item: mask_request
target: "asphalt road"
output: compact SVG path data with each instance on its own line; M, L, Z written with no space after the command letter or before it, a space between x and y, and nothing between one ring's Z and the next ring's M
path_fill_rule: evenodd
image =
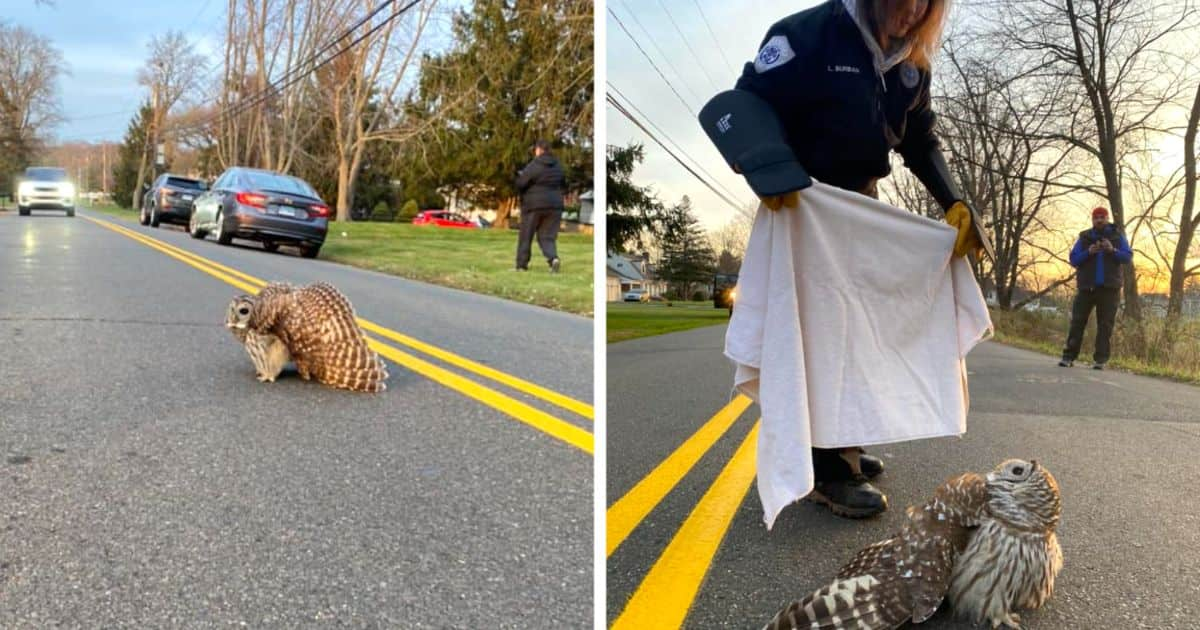
M227 304L242 290L131 238L78 216L0 213L0 515L0 628L87 627L421 628L585 626L593 617L592 455L513 417L509 403L488 404L392 362L387 392L373 395L342 392L299 379L290 367L276 384L259 384L243 350L222 325ZM590 404L592 393L592 320L281 253L191 240L184 232L120 223L126 227L264 280L331 282L349 296L361 318ZM592 420L391 341L390 345L473 381L461 390L489 389L590 433Z
M1007 457L1036 458L1057 475L1064 497L1064 515L1059 532L1066 562L1054 596L1044 609L1021 614L1027 629L1096 628L1195 629L1200 618L1200 513L1193 484L1200 469L1200 388L1111 371L1057 368L1055 358L986 342L969 354L971 408L965 437L895 444L870 450L884 458L888 469L876 484L888 495L893 509L867 522L841 519L810 503L788 506L768 533L754 486L729 501L733 516L727 532L711 524L691 531L690 538L716 537L720 545L711 562L689 556L684 564L701 567L703 579L694 599L678 594L687 572L676 566L660 566L667 588L653 591L660 615L680 601L687 610L686 628L759 628L785 603L823 586L858 549L897 530L904 506L923 501L940 481L965 471L986 471ZM729 401L733 367L721 355L724 325L608 345L608 502L611 507ZM615 621L669 544L694 543L677 533L757 419L757 407L751 406L608 558L608 622ZM943 610L920 628L972 628Z

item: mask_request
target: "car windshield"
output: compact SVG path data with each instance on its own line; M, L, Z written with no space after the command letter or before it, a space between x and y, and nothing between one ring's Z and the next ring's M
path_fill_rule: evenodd
M255 171L247 171L242 174L244 182L250 187L257 190L297 194L319 200L318 194L304 181L294 177L278 174Z
M198 190L204 190L205 188L201 182L193 180L181 178L170 177L165 181L166 185L179 188L188 188Z
M33 167L26 169L25 174L26 178L33 181L52 182L59 182L67 180L67 175L65 170L60 168Z

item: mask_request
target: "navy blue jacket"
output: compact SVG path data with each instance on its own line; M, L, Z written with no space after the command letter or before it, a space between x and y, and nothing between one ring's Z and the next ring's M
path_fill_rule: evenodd
M1082 290L1089 290L1097 287L1118 288L1122 286L1123 280L1122 266L1131 262L1133 253L1124 236L1110 223L1098 233L1094 228L1082 231L1070 254L1070 264L1076 268L1077 287ZM1114 250L1111 254L1101 251L1093 254L1088 251L1090 245L1106 237L1114 246Z
M930 154L940 145L934 129L935 116L930 106L930 73L905 60L880 76L860 29L840 0L833 0L781 20L771 27L754 62L747 63L735 88L752 92L772 105L786 130L786 139L800 163L816 180L857 191L890 172L889 151L897 150L906 163L945 209L954 203L956 194L935 173Z

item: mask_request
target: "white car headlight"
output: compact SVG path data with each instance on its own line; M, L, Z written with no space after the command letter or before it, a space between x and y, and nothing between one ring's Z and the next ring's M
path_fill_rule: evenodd
M75 188L73 184L68 182L61 185L60 190L64 197L74 197L76 192Z
M33 182L27 181L21 181L18 186L18 194L23 196L27 196L33 193L34 186Z

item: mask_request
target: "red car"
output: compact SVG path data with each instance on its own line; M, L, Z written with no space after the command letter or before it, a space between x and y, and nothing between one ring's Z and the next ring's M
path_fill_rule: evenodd
M443 210L425 210L418 213L412 220L412 224L417 225L432 225L440 227L458 228L465 229L474 229L479 227L476 223L462 216Z

